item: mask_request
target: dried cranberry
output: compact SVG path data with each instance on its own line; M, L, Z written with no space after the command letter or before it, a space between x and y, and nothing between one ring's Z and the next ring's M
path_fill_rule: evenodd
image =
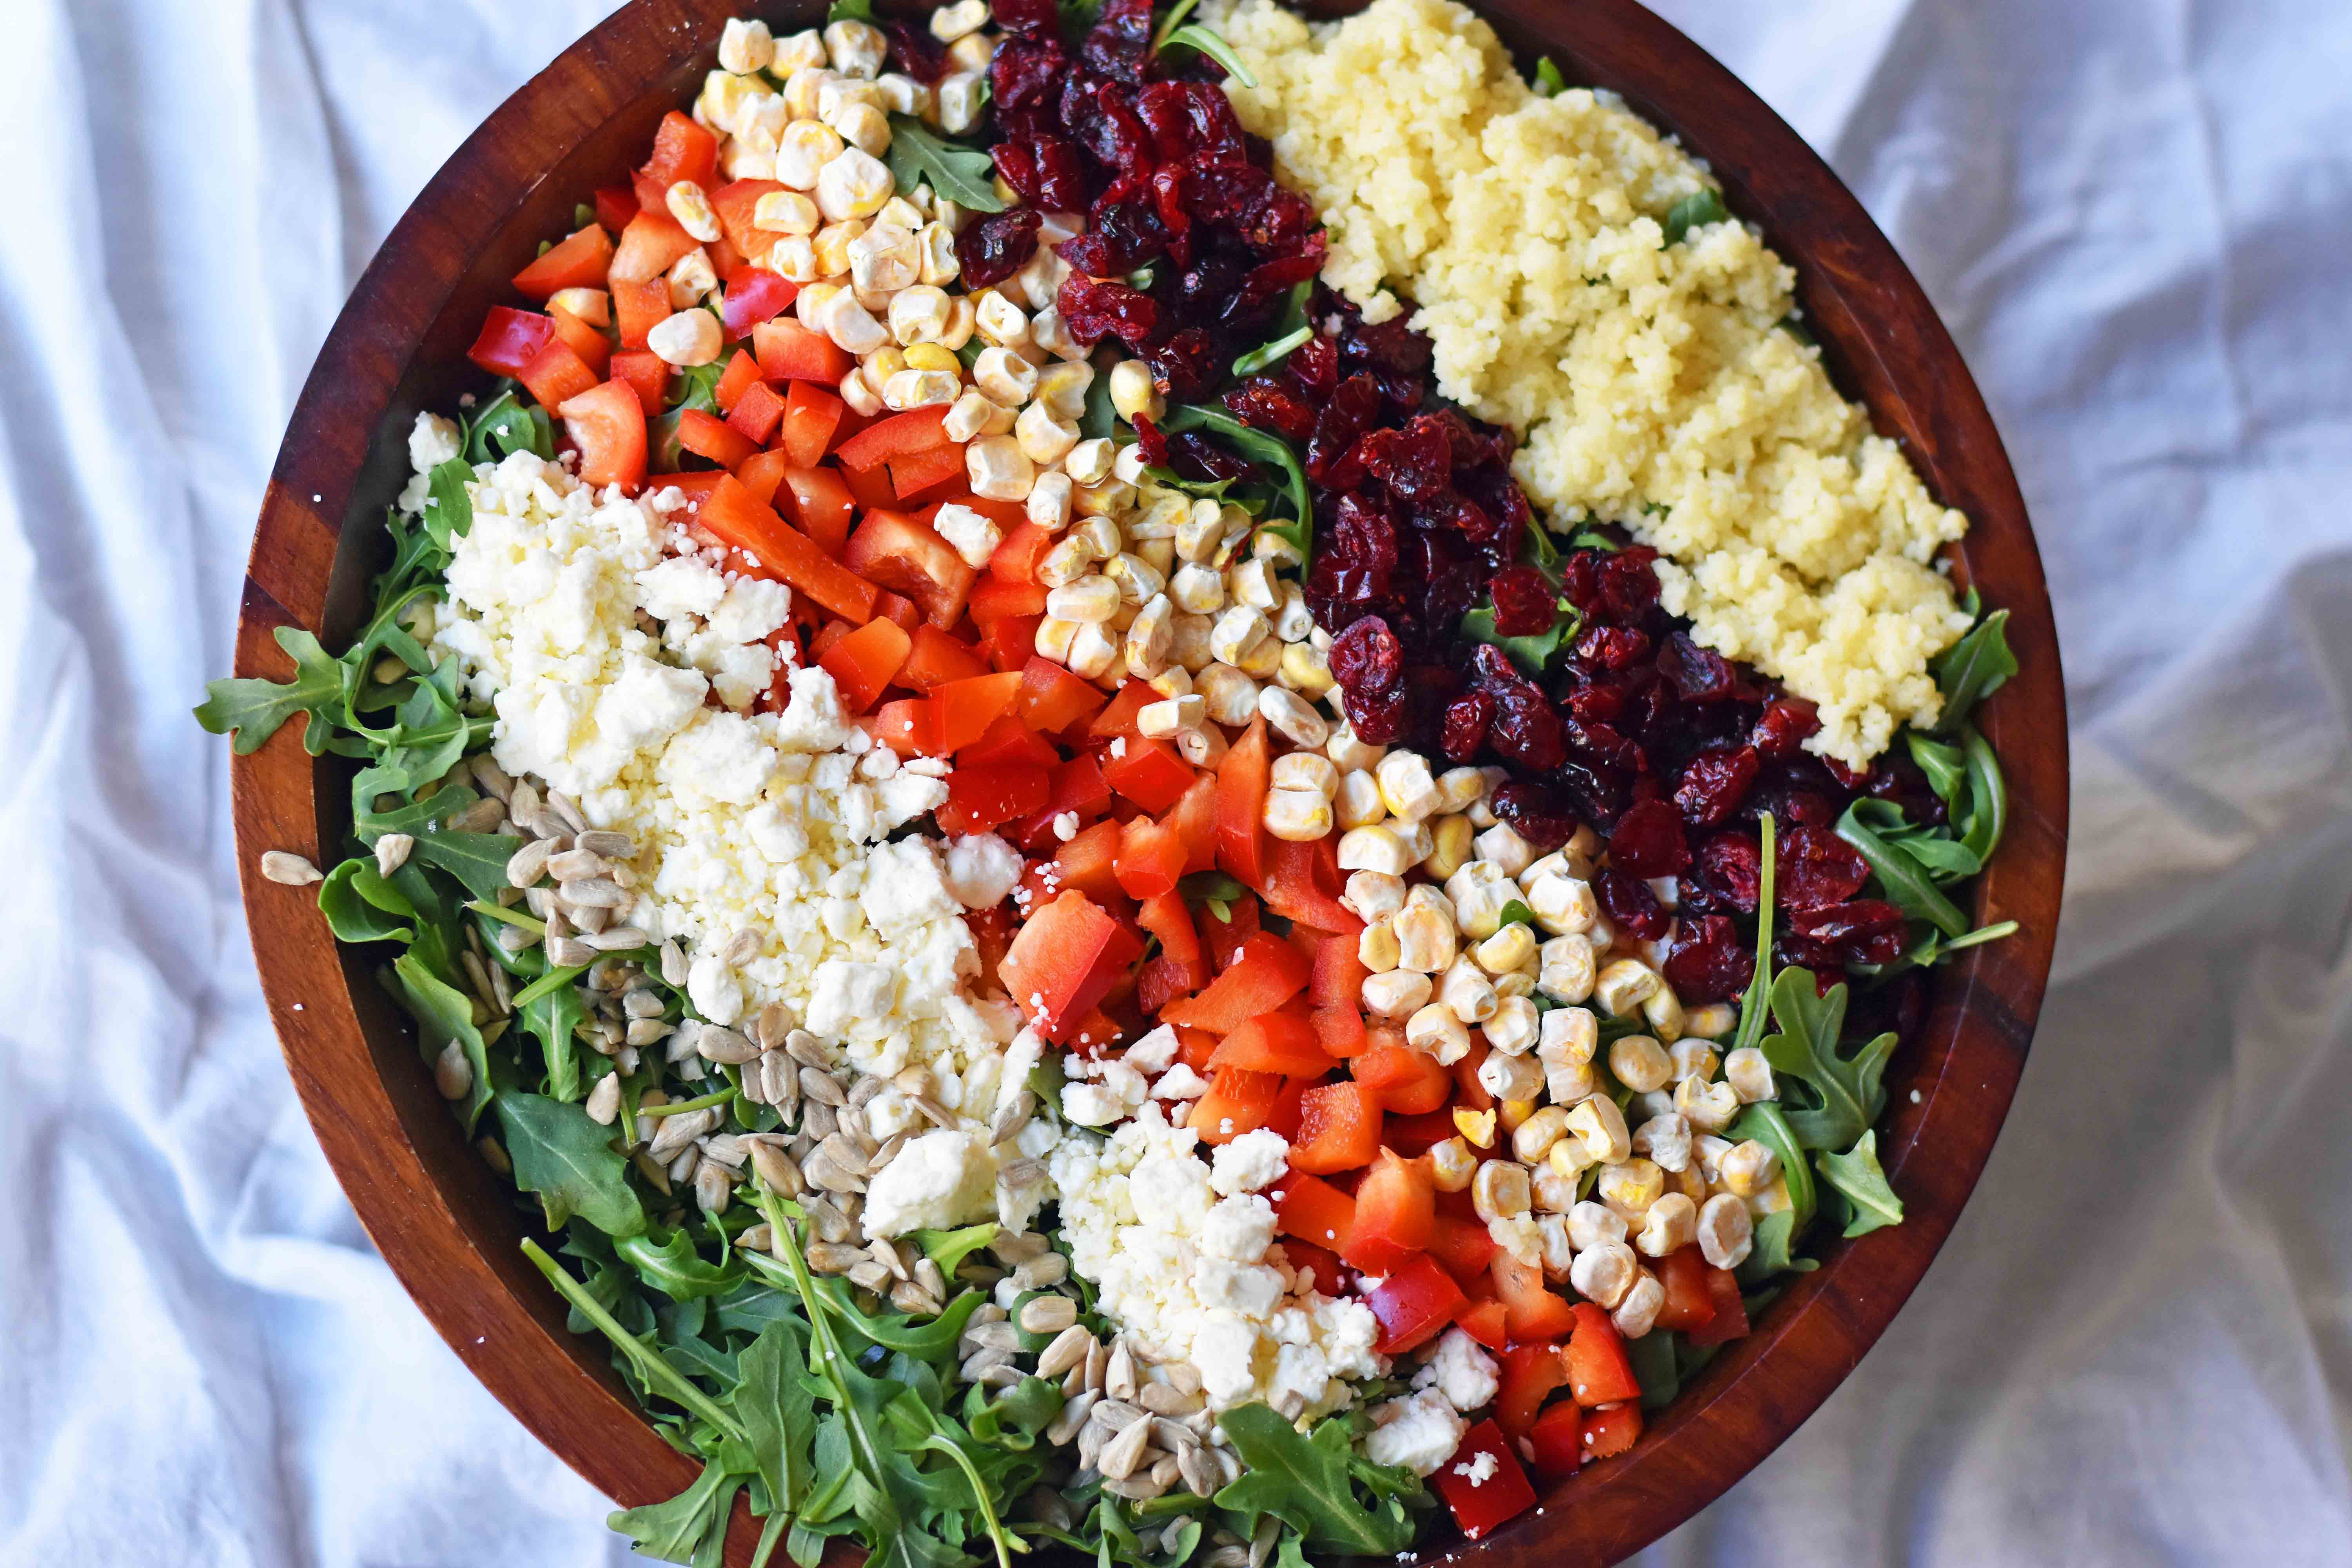
M1140 356L1150 370L1157 388L1165 395L1182 402L1202 395L1215 378L1214 346L1207 332L1198 327L1188 327L1144 348Z
M1324 481L1343 456L1352 447L1379 412L1380 395L1376 381L1359 374L1339 384L1319 416L1305 462L1309 479Z
M1645 760L1637 745L1609 724L1590 723L1572 717L1563 721L1564 737L1570 752L1588 763L1630 777L1643 772Z
M1927 994L1921 972L1913 969L1883 983L1856 990L1852 996L1844 1032L1849 1038L1868 1038L1892 1031L1904 1042L1915 1037L1926 1010Z
M1237 417L1255 427L1271 430L1295 443L1306 440L1312 433L1317 413L1289 389L1287 378L1262 375L1252 378L1227 394L1223 401Z
M1259 476L1257 466L1196 432L1187 431L1170 437L1170 468L1185 479L1210 483L1245 479Z
M1868 768L1855 769L1837 758L1824 755L1820 760L1843 789L1849 793L1860 791L1868 781L1870 775Z
M1880 758L1872 770L1864 792L1873 797L1895 804L1911 821L1932 826L1945 821L1948 814L1945 803L1935 792L1923 771L1908 758L1891 755Z
M1297 349L1286 363L1286 368L1308 393L1328 393L1334 384L1338 363L1337 348L1333 339L1318 334Z
M1681 920L1663 972L1679 999L1689 1006L1721 1001L1740 994L1752 982L1755 962L1753 953L1741 940L1735 923L1726 916L1716 914Z
M888 39L887 60L891 68L924 83L936 83L944 72L946 62L944 47L925 28L920 28L895 19L886 19L879 23Z
M1702 752L1687 763L1675 795L1675 804L1688 825L1695 828L1711 827L1724 822L1745 798L1758 773L1759 761L1753 747Z
M1497 706L1488 693L1475 691L1461 695L1445 708L1442 731L1441 749L1447 760L1465 764L1473 759L1485 742Z
M1138 447L1148 467L1165 468L1169 460L1167 440L1149 416L1139 416L1132 423L1138 437Z
M1558 792L1524 778L1508 780L1496 789L1490 805L1498 818L1510 825L1528 844L1546 852L1561 847L1574 834L1580 823L1572 808Z
M1540 635L1549 630L1557 614L1554 590L1541 573L1528 566L1509 566L1495 574L1488 585L1495 607L1495 626L1498 634L1507 637Z
M991 15L999 26L1009 32L1038 38L1058 38L1060 26L1058 8L1055 0L992 0Z
M1896 905L1880 900L1864 900L1796 910L1790 915L1791 947L1807 947L1832 954L1838 964L1885 964L1900 956L1906 944L1906 917Z
M1820 731L1817 706L1803 699L1783 696L1769 700L1753 731L1753 742L1760 753L1768 758L1781 759L1797 756L1802 741Z
M1609 626L1593 626L1584 630L1578 637L1573 649L1575 658L1594 668L1614 671L1627 670L1643 661L1650 652L1650 640L1647 634L1636 628Z
M1698 702L1720 701L1732 696L1736 686L1732 665L1718 654L1697 644L1687 633L1678 630L1670 635L1658 653L1658 671L1671 682L1685 700Z
M1360 456L1366 468L1401 499L1409 502L1435 495L1447 489L1451 468L1450 451L1443 431L1418 418L1402 429L1377 429L1364 439Z
M1140 349L1150 341L1160 322L1159 306L1147 295L1123 283L1096 280L1076 271L1063 280L1056 301L1065 322L1073 336L1089 346L1107 334L1115 334L1132 349Z
M1139 81L1142 78L1150 38L1152 0L1104 0L1095 26L1081 42L1080 54L1085 62L1096 69L1124 81Z
M1360 317L1351 318L1341 343L1343 357L1352 365L1363 365L1381 371L1410 376L1419 376L1430 370L1434 347L1427 337L1411 329L1407 316L1400 315L1379 324L1364 323Z
M1632 876L1643 879L1676 875L1691 863L1682 819L1671 804L1651 799L1630 807L1618 821L1608 843L1612 864Z
M1123 278L1165 253L1165 231L1156 205L1145 188L1133 196L1116 200L1107 197L1093 205L1087 232L1062 243L1057 253L1075 268L1095 278Z
M1775 863L1776 886L1775 901L1781 909L1801 910L1835 905L1854 898L1869 878L1869 864L1860 852L1828 827L1801 825L1777 832Z
M1345 702L1349 722L1360 738L1370 744L1391 744L1403 734L1408 717L1406 692L1401 688L1381 694L1348 694Z
M994 53L990 65L990 94L992 111L1010 132L1013 121L1049 105L1049 94L1062 81L1069 64L1057 41L1034 41L1018 37L1006 39Z
M1601 613L1603 618L1617 625L1634 625L1645 617L1657 603L1659 587L1654 566L1658 552L1644 546L1633 546L1607 557L1601 566Z
M956 247L961 279L969 287L982 288L1003 281L1026 265L1035 253L1041 215L1030 207L1016 207L983 217L967 226L957 238Z
M1621 868L1612 868L1601 870L1593 880L1593 889L1601 909L1614 926L1640 940L1652 941L1666 935L1673 921L1645 880Z
M1759 837L1743 829L1717 833L1700 847L1690 879L1707 895L1707 901L1718 900L1741 911L1754 911L1760 897L1761 853Z
M1383 617L1370 616L1356 621L1335 637L1328 657L1334 680L1351 696L1382 694L1396 689L1402 680L1403 651L1394 632Z
M1202 160L1189 166L1183 186L1189 213L1196 218L1227 231L1238 231L1248 216L1257 210L1276 186L1268 171L1246 162L1228 158Z
M1119 177L1146 174L1154 161L1150 132L1126 102L1126 90L1115 84L1103 84L1075 119L1066 118L1078 146L1097 163Z

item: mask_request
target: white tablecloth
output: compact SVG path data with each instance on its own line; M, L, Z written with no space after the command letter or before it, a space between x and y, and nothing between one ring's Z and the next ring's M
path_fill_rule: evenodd
M2352 240L2352 10L2338 0L1675 0L1665 9L1760 89L1853 183L1924 279L1982 379L2037 519L2064 644L2074 720L2075 835L2058 972L2023 1088L1976 1201L1915 1300L1853 1378L1776 1457L1651 1555L1657 1563L2350 1563L2352 1154L2342 1133L2352 1041L2346 692L2352 684L2352 371L2345 285ZM351 280L402 206L473 123L607 7L593 0L0 0L0 160L12 186L0 239L0 854L11 879L0 922L0 1563L413 1565L618 1561L599 1499L503 1414L424 1324L360 1234L299 1114L261 1009L232 875L225 749L186 719L206 676L222 671L252 519L291 398Z

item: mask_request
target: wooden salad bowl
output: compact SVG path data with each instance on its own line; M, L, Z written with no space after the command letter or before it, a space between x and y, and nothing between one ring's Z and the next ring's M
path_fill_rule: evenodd
M1732 74L1633 0L1478 0L1524 64L1549 53L1571 82L1608 88L1709 162L1734 215L1754 221L1799 271L1799 296L1837 383L1904 445L1935 494L1973 519L1952 570L2005 609L2021 672L1980 713L2006 769L2011 804L2006 842L1976 885L1976 922L2015 919L2021 930L1936 973L1925 1026L1892 1062L1880 1151L1908 1214L1903 1226L1836 1243L1662 1413L1633 1451L1558 1486L1543 1509L1452 1553L1461 1561L1608 1563L1653 1542L1730 1486L1820 1405L1884 1331L1943 1243L1987 1160L2023 1067L2049 968L2060 903L2068 808L2067 735L2058 649L2037 547L2002 444L1960 354L1898 255L1822 160ZM236 673L285 679L291 667L270 634L291 623L340 647L360 624L367 582L383 560L382 515L408 475L404 437L419 409L444 409L482 380L463 355L481 319L543 238L567 230L574 205L637 159L664 111L690 102L727 16L748 8L727 0L635 0L573 45L497 110L453 155L398 223L353 290L299 397L261 510L241 605ZM233 765L233 797L245 900L264 989L297 1088L331 1163L390 1267L459 1356L529 1428L598 1488L630 1507L669 1498L693 1481L698 1467L660 1440L607 1365L604 1343L566 1332L564 1307L518 1249L527 1229L512 1190L467 1143L366 955L338 950L308 890L269 883L256 869L264 850L288 848L331 864L348 830L345 772L304 753L297 723ZM748 6L795 30L822 17L818 0ZM757 1531L739 1500L729 1561L747 1562Z

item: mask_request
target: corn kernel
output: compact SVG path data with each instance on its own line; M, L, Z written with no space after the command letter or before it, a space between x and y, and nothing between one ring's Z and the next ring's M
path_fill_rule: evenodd
M1494 1148L1496 1134L1495 1112L1491 1110L1477 1110L1465 1107L1455 1107L1452 1112L1453 1121L1462 1140L1471 1146L1480 1149Z
M1753 1220L1738 1197L1727 1194L1710 1197L1700 1208L1696 1226L1696 1238L1706 1261L1715 1268L1734 1269L1745 1261L1752 1249Z
M1359 936L1359 960L1371 973L1385 973L1398 967L1400 949L1393 931L1386 921L1376 921L1367 925Z
M1377 1022L1401 1022L1416 1016L1427 1004L1433 987L1428 975L1408 970L1397 969L1369 975L1360 987L1360 998L1369 1015Z
M1430 1173L1438 1190L1450 1193L1463 1191L1473 1183L1479 1163L1464 1137L1456 1136L1433 1145L1428 1152ZM1465 1112L1456 1110L1457 1119Z
M1494 1012L1483 1027L1488 1044L1497 1054L1515 1056L1529 1051L1538 1042L1540 1015L1525 994L1512 994L1506 983L1521 978L1514 974L1496 983L1497 1000Z
M974 493L987 500L1024 500L1034 480L1034 466L1010 436L989 436L971 442L966 448L967 476Z
M1166 403L1156 386L1149 367L1140 360L1129 359L1116 363L1110 374L1109 390L1113 407L1120 418L1131 424L1139 417L1156 421L1164 416Z
M1630 1153L1630 1133L1619 1107L1603 1095L1578 1101L1570 1110L1569 1131L1583 1143L1593 1163L1607 1164L1623 1162Z
M1374 772L1390 814L1408 822L1419 822L1438 808L1440 798L1426 762L1415 752L1395 751L1382 757Z
M1489 1160L1482 1163L1472 1183L1474 1206L1480 1218L1488 1222L1528 1215L1531 1207L1532 1191L1527 1170L1519 1165L1504 1160Z
M1262 811L1262 824L1272 836L1286 842L1314 842L1328 836L1334 821L1329 803L1321 796L1307 791L1286 789L1268 790Z
M1196 674L1196 683L1207 704L1209 717L1220 724L1237 727L1247 723L1256 711L1258 684L1234 666L1213 662Z

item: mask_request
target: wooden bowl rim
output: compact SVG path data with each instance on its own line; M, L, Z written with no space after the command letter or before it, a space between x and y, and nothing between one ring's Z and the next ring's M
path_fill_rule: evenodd
M1530 58L1539 43L1580 83L1609 88L1709 161L1736 215L1757 221L1800 272L1800 295L1844 393L1866 403L1879 429L1898 437L1939 498L1972 516L1955 569L2006 609L2022 671L1982 714L2011 777L2011 837L1978 885L1978 921L2018 919L2023 930L1937 974L1927 1023L1895 1061L1881 1134L1886 1166L1910 1212L1904 1226L1827 1247L1822 1268L1793 1281L1752 1335L1720 1354L1622 1459L1554 1489L1544 1510L1477 1543L1445 1547L1455 1559L1610 1563L1656 1539L1727 1488L1796 1427L1858 1363L1920 1279L1982 1170L2021 1074L2048 973L2063 878L2068 800L2064 695L2047 593L2022 499L1980 394L1924 293L1857 201L1790 128L1699 47L1632 0L1478 0L1476 8ZM438 1105L415 1049L365 1004L369 966L335 949L308 893L262 880L257 859L273 847L311 854L337 841L340 808L290 727L231 768L240 874L264 993L304 1108L362 1222L418 1306L493 1394L591 1483L631 1507L673 1496L698 1468L660 1439L604 1363L601 1346L565 1332L561 1303L513 1249L520 1221ZM236 672L284 679L291 666L269 634L289 624L320 633L342 526L369 542L386 494L360 494L369 451L404 437L394 392L478 252L514 219L538 183L603 121L672 85L713 48L728 0L636 0L586 34L491 115L437 173L383 244L327 338L293 414L261 510L240 609ZM729 1560L745 1561L753 1531L740 1502ZM749 6L773 16L811 6Z

